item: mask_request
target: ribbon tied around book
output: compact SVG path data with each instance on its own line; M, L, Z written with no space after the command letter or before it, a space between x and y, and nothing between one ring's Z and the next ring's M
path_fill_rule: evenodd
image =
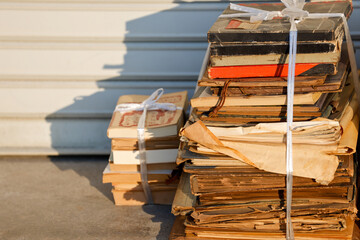
M165 89L160 88L155 91L145 100L141 104L135 103L129 103L121 104L117 105L114 111L123 112L142 111L142 113L137 126L137 132L139 153L141 177L142 185L146 199L148 204L153 204L153 201L150 187L148 181L148 176L146 156L145 135L145 126L147 111L150 110L156 110L175 111L178 109L182 109L171 103L159 103L157 102L163 94Z
M271 20L275 18L288 18L291 24L289 36L289 56L287 84L287 131L286 154L286 169L287 177L286 186L287 190L286 209L286 239L294 239L294 234L291 219L292 187L293 185L293 170L292 147L292 133L293 111L294 88L296 55L297 37L297 31L296 24L307 18L322 18L341 17L344 25L344 29L350 63L355 90L357 96L360 96L359 79L357 69L356 60L353 49L353 45L346 17L343 13L310 13L304 10L305 0L280 0L286 7L281 11L268 11L230 3L230 9L243 12L244 13L226 14L220 15L219 18L227 18L250 17L250 22L263 21ZM360 97L358 97L358 103L360 107Z

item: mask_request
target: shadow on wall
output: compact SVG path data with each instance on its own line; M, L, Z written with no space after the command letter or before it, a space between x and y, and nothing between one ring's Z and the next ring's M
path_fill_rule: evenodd
M79 90L86 89L93 93L86 96L78 96L74 99L72 104L47 116L46 121L50 124L52 148L62 154L73 155L88 155L92 157L81 157L76 164L68 164L69 159L61 157L52 157L52 162L60 169L64 171L71 169L80 175L85 177L89 180L89 184L103 194L105 198L113 200L110 185L102 184L102 173L107 163L107 156L110 152L110 141L106 135L108 125L118 97L125 94L150 94L159 87L164 87L165 92L171 92L187 90L191 97L195 88L197 76L206 50L206 33L221 11L217 10L201 11L183 11L177 7L126 22L127 33L124 40L125 49L115 50L108 62L104 62L98 69L106 73L113 71L115 77L96 81L96 87L92 81L84 81ZM158 240L170 232L173 218L169 210L166 214L162 211L158 212L154 206L143 206L144 211L154 216L153 222L162 222ZM184 36L180 34L188 31L190 25L193 32L198 33L193 36ZM176 2L191 7L191 3ZM199 16L194 16L195 12Z
M107 57L109 61L100 64L97 70L105 75L115 75L112 78L77 82L79 93L73 100L72 104L57 111L47 116L46 120L51 126L51 140L53 148L63 153L96 154L110 154L110 142L106 135L107 128L118 97L125 94L150 94L159 87L163 87L166 92L188 90L190 97L195 89L197 76L200 69L207 45L206 40L206 33L221 11L217 9L213 10L199 10L199 4L205 7L208 3L201 2L185 3L175 1L182 4L176 7L130 21L126 23L126 34L123 42L115 43L100 43L101 46L107 45L106 50L101 50L101 54ZM198 4L195 9L191 9L191 4ZM99 46L99 43L94 43L94 49ZM92 93L84 96L84 92Z

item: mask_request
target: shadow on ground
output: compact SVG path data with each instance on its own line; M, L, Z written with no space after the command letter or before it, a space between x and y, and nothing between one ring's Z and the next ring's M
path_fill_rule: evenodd
M113 204L114 202L111 190L112 188L111 184L102 184L102 173L108 163L108 156L54 156L49 159L56 167L62 171L73 171L78 175L87 179L90 186L94 188ZM156 225L160 224L159 232L157 233L156 240L165 240L170 233L173 222L175 218L171 213L171 206L151 205L145 205L140 208L129 206L114 206L113 215L108 217L114 218L115 221L121 219L121 221L126 221L126 216L113 216L124 212L119 210L125 210L127 207L129 211L139 211L140 209L149 216L152 222ZM141 229L142 232L150 231L150 229ZM136 221L136 219L132 219L132 221ZM142 228L142 225L137 227ZM100 209L102 206L98 206Z
M144 212L152 216L151 221L154 223L160 223L160 230L156 238L158 240L164 240L169 238L164 236L169 236L175 217L171 212L171 206L150 205L146 205L142 207L142 208Z
M85 177L89 182L90 186L94 187L100 192L107 198L112 201L113 201L111 190L112 187L111 184L102 184L102 173L108 163L108 156L75 156L77 157L71 156L53 156L49 158L53 164L63 171L71 170L76 172L80 176Z

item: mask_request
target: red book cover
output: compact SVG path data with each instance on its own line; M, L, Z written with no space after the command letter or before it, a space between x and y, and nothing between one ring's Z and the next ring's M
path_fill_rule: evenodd
M238 78L261 77L286 77L288 74L288 64L272 64L270 65L253 65L235 66L213 67L208 67L208 76L210 79L225 78ZM316 75L320 75L335 74L335 67L334 63L297 63L295 70L295 76L302 75L306 76Z

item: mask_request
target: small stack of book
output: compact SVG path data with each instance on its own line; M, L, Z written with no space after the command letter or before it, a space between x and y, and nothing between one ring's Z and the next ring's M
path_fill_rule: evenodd
M209 30L208 37L210 48L207 67L198 83L199 88L191 102L193 109L192 115L182 131L177 163L184 163L184 171L173 203L172 212L178 216L169 239L285 239L286 227L286 101L288 42L290 24L288 19L276 19L253 23L247 18L219 18ZM359 120L357 99L349 72L349 60L346 47L342 45L344 35L342 17L332 17L319 19L305 19L297 24L298 34L294 105L294 122L292 126L294 178L292 194L293 198L291 216L296 239L352 239L356 210L356 181L357 163L354 156L357 141ZM313 13L343 13L348 17L353 9L349 1L333 1L335 2L306 3L303 9ZM282 11L284 4L249 4L245 6L270 11ZM227 8L222 15L237 13Z
M187 92L176 92L162 95L157 102L162 103L173 103L179 108L175 111L155 110L148 110L146 119L145 130L145 140L148 182L150 187L154 204L171 204L174 196L178 181L178 177L180 173L175 163L179 141L178 133L184 122L184 110L187 104ZM115 111L108 128L107 134L111 141L111 147L112 151L109 159L109 163L103 173L103 183L112 183L113 187L112 191L116 205L141 205L146 203L146 198L141 183L141 174L137 131L137 127L142 111L127 111L123 112ZM150 96L141 95L124 95L119 98L117 104L137 103L141 103Z

